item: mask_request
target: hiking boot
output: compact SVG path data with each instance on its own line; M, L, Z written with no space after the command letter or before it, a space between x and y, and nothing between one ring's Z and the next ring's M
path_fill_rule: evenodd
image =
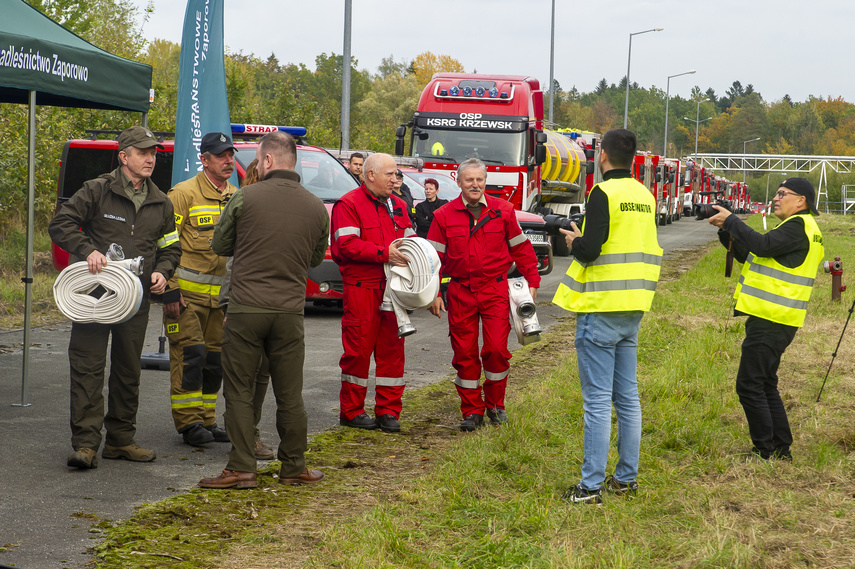
M772 452L767 450L762 450L756 447L752 447L751 452L758 457L764 460L769 460L772 456Z
M507 415L504 409L500 408L487 408L486 411L486 415L487 417L493 425L501 425L507 423L509 420Z
M400 424L394 416L390 414L383 414L385 415L378 416L375 421L377 425L382 431L387 432L400 432L401 429Z
M602 503L602 493L601 489L591 490L584 489L579 483L578 485L568 488L561 497L569 502L578 503L589 503L598 505Z
M358 415L352 419L348 420L344 416L340 416L340 425L355 428L370 430L376 429L378 425L367 413L363 413Z
M213 433L205 428L201 423L195 423L181 432L181 434L185 443L195 447L199 447L215 441L215 437Z
M109 445L105 445L101 456L106 459L123 459L138 462L150 462L155 460L156 454L154 450L141 448L135 441L130 444L125 446L119 447Z
M212 434L215 442L222 442L226 443L231 442L225 430L217 426L216 422L215 424L208 426L203 427Z
M793 458L791 451L788 449L779 448L772 451L770 458L774 459L787 461L792 462Z
M303 472L295 476L290 476L286 477L282 475L282 471L280 470L279 482L283 484L300 485L314 484L324 479L325 475L319 470L313 470L305 469Z
M80 447L70 454L67 460L67 466L82 469L92 469L97 468L98 462L97 451L90 448Z
M465 417L460 424L461 431L470 432L474 431L479 427L483 426L483 415L475 414L470 414Z
M613 475L608 475L605 480L604 485L607 491L616 495L623 496L637 496L638 485L636 481L632 480L625 483L618 480Z
M198 486L204 488L220 489L233 488L244 489L257 487L257 473L253 472L241 472L224 469L219 476L200 480Z
M261 438L260 431L256 429L255 444L255 458L258 460L274 460L276 457L276 449L271 445L265 442Z

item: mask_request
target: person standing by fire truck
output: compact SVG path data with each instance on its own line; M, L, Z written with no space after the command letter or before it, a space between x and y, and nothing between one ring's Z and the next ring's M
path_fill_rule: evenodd
M482 425L485 411L492 424L506 423L508 419L505 409L505 395L511 355L507 348L510 325L509 315L510 307L507 274L513 263L527 280L533 300L540 284L535 251L517 223L512 205L507 201L485 195L486 179L486 165L478 159L468 159L460 165L457 172L457 181L462 194L436 211L427 238L436 249L443 266L443 275L451 279L447 293L449 331L454 354L452 364L458 372L455 382L461 401L462 420L460 430L471 431ZM440 318L446 307L440 295L430 308L431 313ZM482 324L483 346L480 361L478 351L478 320ZM482 389L480 382L482 363L486 380Z
M386 154L379 153L368 156L364 165L362 185L344 195L333 207L331 219L332 257L339 266L344 282L343 316L341 325L344 353L341 358L340 425L371 430L378 427L387 432L398 432L404 386L404 340L397 335L397 321L393 312L380 310L386 284L384 264L388 262L398 266L405 266L409 259L395 247L398 240L415 234L404 201L393 195L397 168L394 159ZM373 353L376 367L375 419L371 418L364 410L370 362Z
M194 177L175 185L167 194L174 206L176 226L182 246L182 259L164 295L164 321L170 345L170 390L172 415L175 427L188 445L197 446L212 442L230 442L226 430L216 425L216 399L222 384L221 354L224 313L218 304L220 290L226 271L227 258L217 255L211 248L211 240L222 210L237 188L228 182L235 168L234 147L230 138L222 133L214 132L203 135L200 146L202 170Z

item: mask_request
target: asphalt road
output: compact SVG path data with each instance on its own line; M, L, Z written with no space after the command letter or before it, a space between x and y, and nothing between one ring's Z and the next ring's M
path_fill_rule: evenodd
M22 330L0 331L0 453L3 475L0 479L0 548L0 564L24 568L82 567L92 559L89 549L98 543L99 534L90 529L91 518L119 521L132 515L135 507L194 487L199 478L218 474L226 464L229 444L213 443L203 450L185 446L173 428L170 411L168 372L143 370L137 437L139 444L157 450L158 460L147 464L101 460L98 469L82 471L66 467L66 458L71 451L68 421L68 372L67 351L70 323L32 329L28 406L16 406L22 402ZM340 377L338 362L341 353L340 310L307 306L305 327L307 340L304 395L312 434L337 426ZM410 317L419 331L406 340L406 381L410 389L446 378L453 372L446 322L420 310ZM666 253L700 246L715 239L715 227L686 218L659 229L659 241ZM539 302L550 300L571 259L559 258L541 286ZM153 306L145 352L157 352L161 326L160 308ZM266 440L276 444L273 396L268 396L261 427ZM546 329L567 313L552 304L538 306L540 322ZM225 404L220 397L218 412L221 418ZM511 350L518 347L512 332Z

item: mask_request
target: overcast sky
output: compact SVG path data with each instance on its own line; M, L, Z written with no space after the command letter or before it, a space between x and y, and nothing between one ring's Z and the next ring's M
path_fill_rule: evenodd
M615 84L626 74L629 33L662 26L664 31L633 36L630 79L641 86L665 89L668 76L694 69L696 74L671 78L670 93L688 98L694 84L723 95L735 79L754 86L768 103L789 95L795 101L805 101L809 95L839 97L855 103L855 74L853 70L855 3L851 0L739 0L698 1L690 0L621 0L576 2L556 0L555 16L556 24L554 77L566 91L575 85L580 91L591 92L602 77ZM468 72L532 75L548 86L551 0L353 0L352 53L360 68L375 74L383 56L408 62L425 50L458 58ZM303 63L312 70L317 54L343 52L344 0L226 0L224 30L227 50L266 58L273 52L281 63ZM153 0L155 11L142 30L147 39L161 38L179 43L186 4L183 0ZM143 7L148 0L131 0ZM604 6L616 8L605 13Z

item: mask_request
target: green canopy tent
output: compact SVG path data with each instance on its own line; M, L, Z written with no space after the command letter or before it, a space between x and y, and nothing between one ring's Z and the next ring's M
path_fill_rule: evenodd
M137 111L145 114L150 107L152 67L124 59L94 46L52 20L21 0L0 0L0 102L29 104L28 146L28 210L25 290L25 324L24 328L21 406L29 405L28 384L31 310L32 306L34 201L35 187L35 114L37 105Z

